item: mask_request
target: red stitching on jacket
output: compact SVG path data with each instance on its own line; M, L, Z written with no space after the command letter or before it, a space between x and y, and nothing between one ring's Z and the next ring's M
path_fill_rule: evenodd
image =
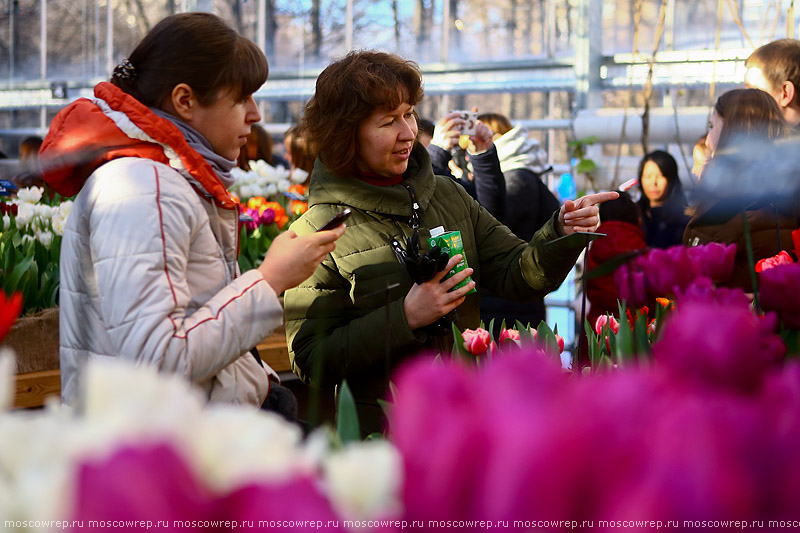
M205 322L212 320L217 320L224 309L228 305L237 299L241 297L249 290L256 285L261 282L267 282L262 278L244 288L240 294L231 298L225 303L221 306L216 315L216 316L207 318L199 322L190 328L186 330L186 336L178 338L187 338L189 332Z
M162 243L164 266L165 273L170 289L175 307L176 309L178 305L177 299L168 269L167 263L166 242L164 229L162 208L160 202L160 178L158 168L154 167L155 178L156 182L156 200L159 216L159 221ZM177 336L177 325L170 313L169 318L173 326L173 336Z

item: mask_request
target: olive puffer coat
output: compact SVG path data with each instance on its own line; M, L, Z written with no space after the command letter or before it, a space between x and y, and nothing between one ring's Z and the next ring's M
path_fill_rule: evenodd
M335 251L326 258L311 278L285 294L285 318L290 357L295 373L307 382L317 381L322 385L338 384L346 379L356 401L362 428L365 432L380 431L382 414L376 400L384 395L389 371L409 355L433 346L434 339L422 330L410 330L404 311L403 302L413 283L404 266L399 262L389 243L395 237L402 242L413 233L409 225L412 209L407 185L415 191L421 212L420 239L425 242L431 229L442 225L446 231L460 230L467 262L474 269L473 278L478 286L487 286L495 293L520 300L538 298L558 287L575 263L583 243L560 241L550 246L545 245L558 237L553 218L527 243L516 237L451 179L434 175L428 153L421 145L415 144L402 185L376 186L355 178L335 176L318 159L312 172L309 195L309 211L291 227L300 235L313 232L346 206L353 210L344 236L338 240ZM461 329L478 327L479 321L479 295L471 293L457 310L456 325Z

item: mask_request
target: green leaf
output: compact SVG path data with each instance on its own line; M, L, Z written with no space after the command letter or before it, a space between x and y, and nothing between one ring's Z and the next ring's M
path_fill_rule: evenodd
M596 169L596 165L594 161L590 159L581 159L575 167L575 171L578 173L591 173Z
M626 312L626 304L622 301L619 305L620 315L619 326L619 330L616 336L616 344L615 355L617 355L617 359L618 365L621 361L621 359L628 358L633 354L633 336Z
M543 348L547 353L554 354L559 354L558 344L554 332L546 322L543 319L538 325L536 338L537 344Z
M465 345L462 333L459 329L454 322L451 325L454 338L453 350L452 351L452 356L469 357L470 355Z
M354 399L346 380L343 381L339 391L339 399L337 413L337 432L343 443L349 442L360 441L360 436L359 423Z
M8 285L13 293L17 288L24 274L26 273L33 263L34 259L33 255L27 255L18 263L16 265L8 278Z
M588 319L584 319L584 326L587 342L588 353L591 367L595 368L599 361L600 352L599 341L599 337L589 323Z
M535 340L531 329L522 324L518 319L515 325L516 329L520 332L520 343L525 344L529 343L531 344L535 342Z
M637 355L646 355L650 353L650 346L647 334L647 316L640 314L638 314L634 323L635 350Z

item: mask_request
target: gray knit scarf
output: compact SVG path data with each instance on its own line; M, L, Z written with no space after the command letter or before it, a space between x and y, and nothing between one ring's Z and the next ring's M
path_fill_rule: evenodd
M171 122L181 131L190 147L200 154L209 164L220 179L227 190L234 184L235 178L230 172L236 164L236 160L229 160L214 152L210 144L202 134L181 120L170 114L162 110L150 107L150 109L154 114Z

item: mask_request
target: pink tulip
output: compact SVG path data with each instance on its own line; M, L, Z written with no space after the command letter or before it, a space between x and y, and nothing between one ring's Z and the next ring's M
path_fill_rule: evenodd
M607 315L600 315L597 319L594 327L595 331L598 335L602 335L604 326L608 325L611 331L615 334L617 334L619 330L619 323L613 316Z
M480 355L487 351L492 343L491 342L491 337L488 331L482 328L478 328L474 330L466 329L462 334L464 344L468 352L474 355Z
M505 329L505 328L501 330L499 337L499 344L503 345L505 341L506 342L511 342L520 343L520 332L515 329Z

